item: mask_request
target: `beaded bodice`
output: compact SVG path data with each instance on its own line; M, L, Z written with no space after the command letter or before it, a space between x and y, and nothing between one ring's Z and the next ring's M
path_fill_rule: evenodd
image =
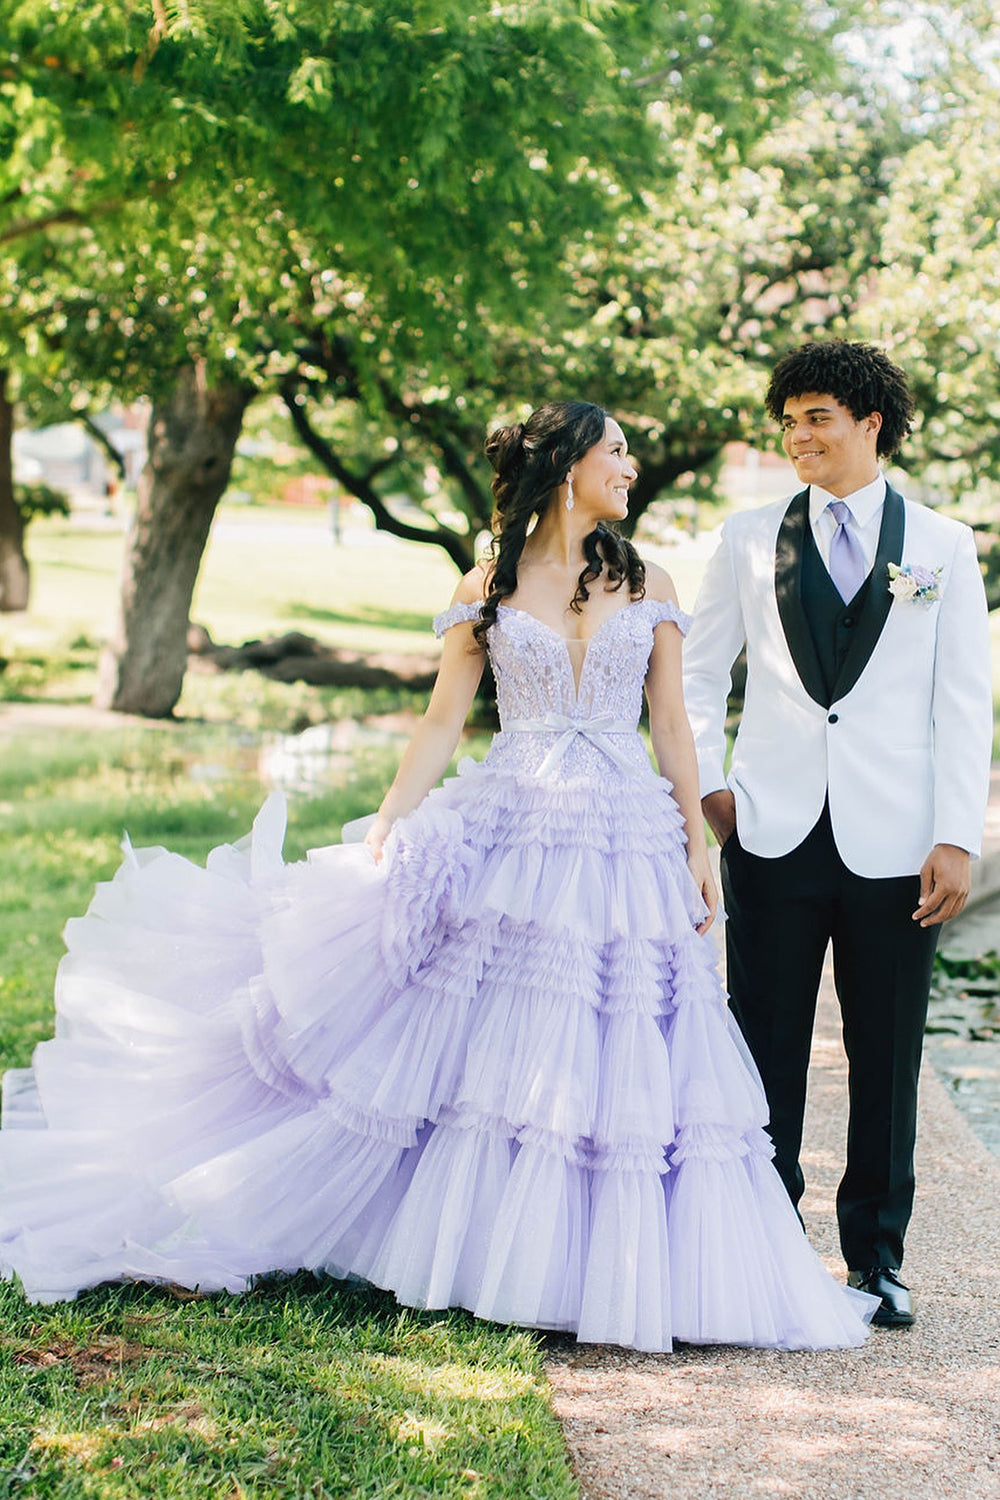
M672 604L645 599L628 603L604 621L575 660L568 640L532 614L502 604L489 634L489 655L496 681L501 730L490 753L489 762L511 770L536 771L545 764L555 738L565 734L567 721L593 729L575 733L559 758L559 776L609 772L609 764L649 770L648 756L637 732L645 677L656 626L669 621L685 632L690 618ZM437 635L455 625L477 620L480 606L457 603L434 620Z

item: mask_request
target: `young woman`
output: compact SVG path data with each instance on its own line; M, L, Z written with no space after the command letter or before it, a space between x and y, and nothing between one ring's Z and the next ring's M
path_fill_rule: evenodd
M332 847L288 868L280 864L281 810L272 798L257 821L252 848L215 850L204 871L159 850L128 864L69 933L58 989L59 1031L11 1086L8 1127L0 1137L0 1256L38 1300L61 1298L108 1278L135 1277L238 1290L257 1274L306 1267L363 1276L414 1306L463 1306L488 1319L573 1331L583 1340L668 1351L675 1340L816 1349L860 1344L877 1300L837 1285L810 1248L771 1163L763 1089L728 1011L704 934L716 910L680 681L681 614L668 576L644 563L610 524L625 517L634 468L619 424L591 403L552 403L488 439L498 517L494 559L466 576L436 627L446 642L433 698L363 845ZM485 760L432 790L450 762L488 653L496 679L501 727ZM645 689L658 776L636 729Z

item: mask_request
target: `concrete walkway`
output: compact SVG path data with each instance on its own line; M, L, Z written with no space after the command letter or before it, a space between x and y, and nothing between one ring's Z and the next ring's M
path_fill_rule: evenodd
M997 1500L1000 1495L1000 1160L981 1143L926 1063L921 1086L916 1206L907 1241L906 1279L914 1291L918 1322L910 1330L874 1330L861 1350L812 1354L726 1349L681 1349L671 1356L646 1356L552 1340L546 1368L586 1500L701 1500L706 1497L813 1500ZM839 1032L839 1016L828 972L817 1021L804 1159L809 1188L802 1206L810 1238L836 1276L845 1275L836 1240L834 1201L846 1134L846 1068ZM1000 886L1000 777L995 777L987 854L977 873L976 897L987 900Z
M83 703L25 702L0 702L0 739L14 735L54 734L97 731L120 732L128 728L149 729L175 728L177 721L169 719L149 719L141 716L114 712Z

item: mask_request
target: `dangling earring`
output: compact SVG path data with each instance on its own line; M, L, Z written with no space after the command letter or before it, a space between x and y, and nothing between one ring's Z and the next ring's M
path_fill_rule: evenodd
M572 511L575 504L572 472L567 474L567 493L565 503L565 507L567 511Z

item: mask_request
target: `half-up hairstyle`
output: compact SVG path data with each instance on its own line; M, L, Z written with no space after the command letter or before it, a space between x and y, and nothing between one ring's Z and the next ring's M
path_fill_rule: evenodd
M517 569L532 520L543 515L574 464L604 438L607 412L595 404L577 401L545 403L524 422L494 429L486 439L485 452L496 473L491 485L495 504L487 593L474 634L479 645L485 648L488 630L496 620L498 605L517 590ZM578 612L589 597L588 585L603 575L613 590L628 584L630 598L642 598L645 588L645 566L632 544L607 523L601 522L584 539L585 564L569 607Z

